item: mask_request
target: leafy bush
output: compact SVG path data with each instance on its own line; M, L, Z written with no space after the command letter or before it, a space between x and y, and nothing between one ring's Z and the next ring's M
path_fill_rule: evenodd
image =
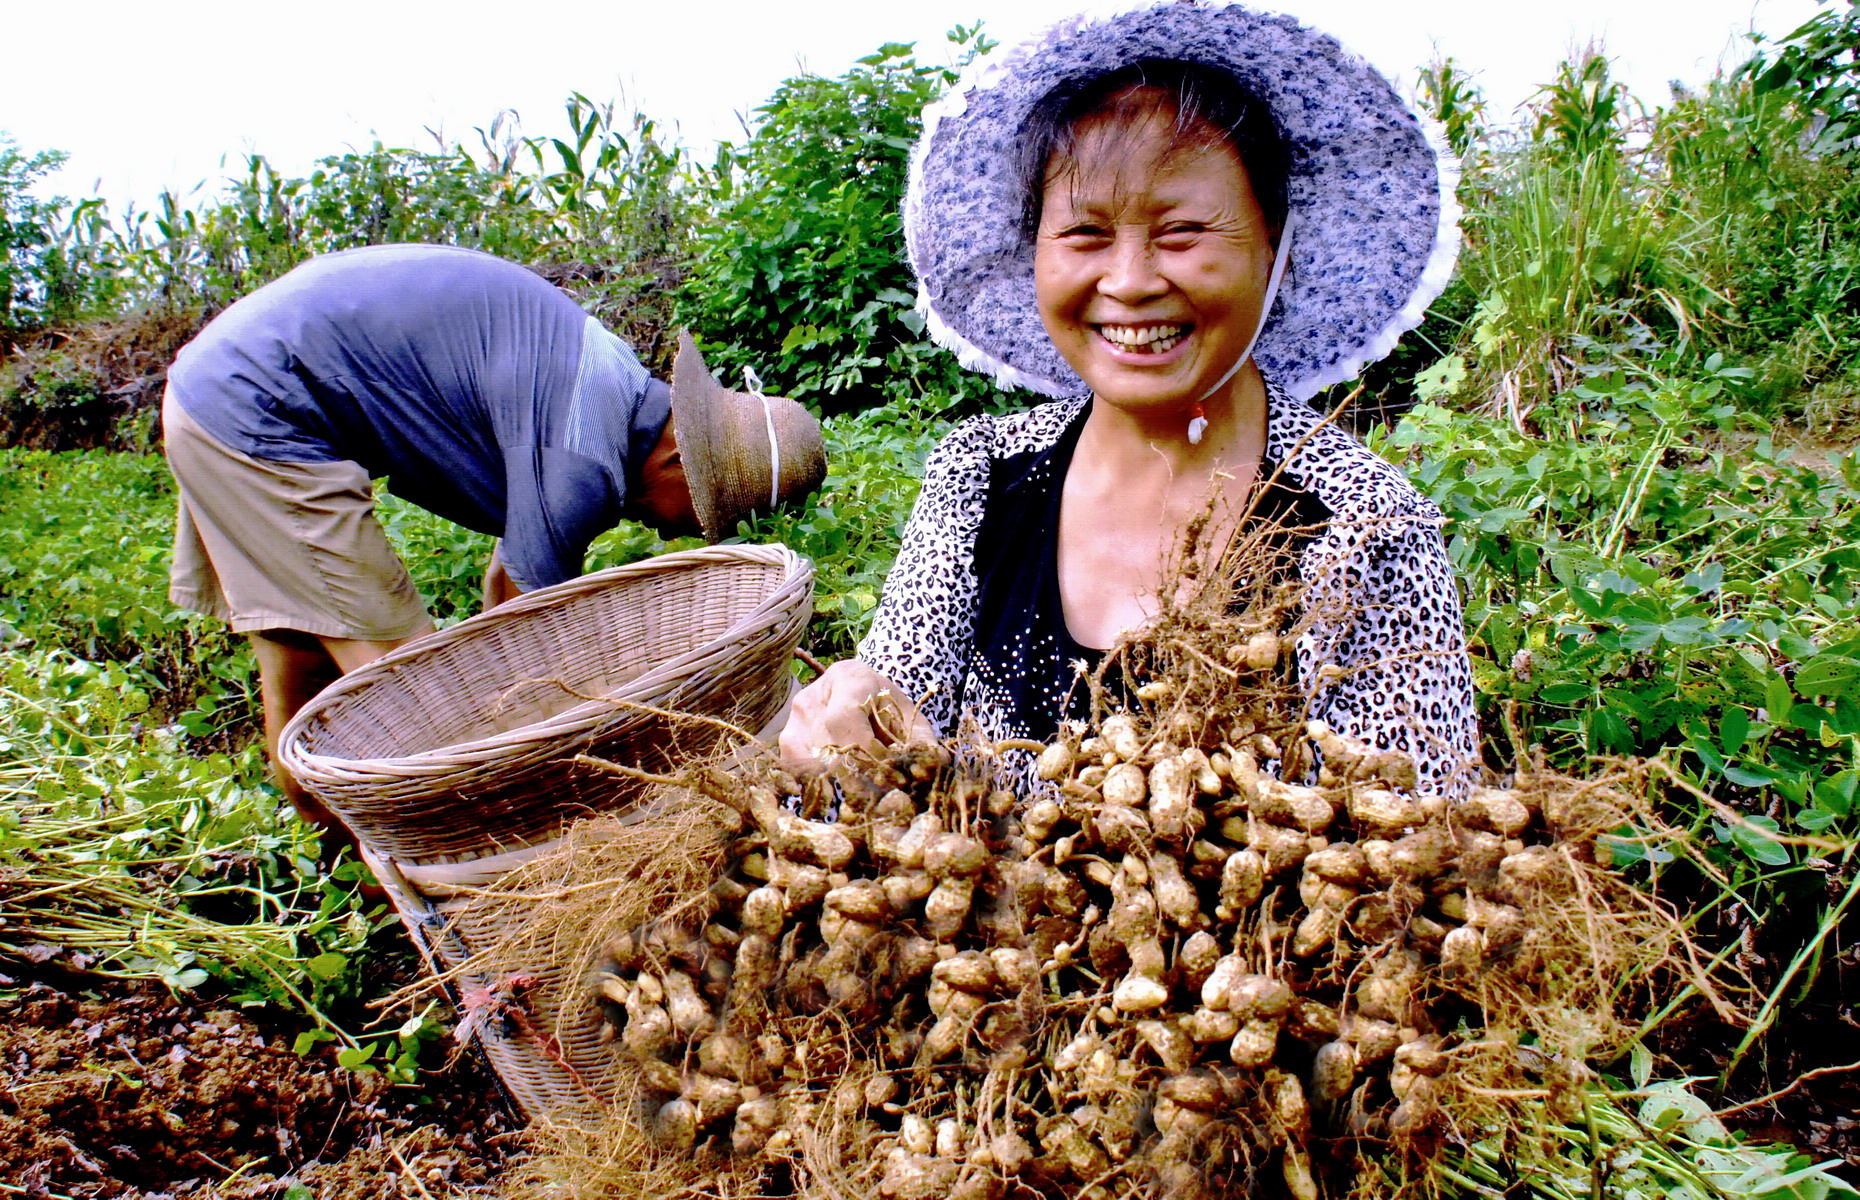
M771 388L832 413L873 406L885 399L933 391L953 395L980 389L922 337L922 320L914 313L915 284L905 260L900 208L910 151L920 129L920 110L954 81L961 64L992 47L976 26L949 34L962 56L954 67L927 67L915 62L908 44L887 44L836 80L805 75L786 81L757 113L756 129L742 147L725 144L698 183L707 220L693 233L693 261L679 316L703 334L717 371L751 365Z
M1742 1196L1767 1196L1779 1200L1823 1200L1857 1190L1834 1173L1840 1161L1818 1162L1786 1145L1752 1145L1732 1133L1682 1081L1651 1082L1643 1075L1632 1088L1591 1085L1556 1118L1547 1110L1523 1138L1502 1134L1473 1141L1442 1171L1444 1195L1473 1197L1506 1196L1514 1200L1577 1200L1582 1197L1663 1198L1667 1200L1720 1200Z
M1542 744L1556 763L1582 771L1592 755L1663 756L1652 775L1672 825L1693 835L1669 851L1648 852L1630 838L1615 847L1618 862L1640 862L1660 889L1727 945L1742 936L1772 964L1757 1021L1708 1066L1728 1078L1784 1012L1819 1020L1847 1001L1822 965L1827 948L1852 939L1860 881L1831 861L1860 835L1860 497L1860 452L1849 451L1834 478L1791 464L1765 434L1748 434L1724 387L1748 372L1722 368L1703 383L1615 376L1593 379L1574 400L1590 417L1548 446L1501 418L1470 416L1424 405L1377 445L1407 461L1414 481L1448 513L1451 552L1465 582L1476 691L1485 735L1505 763ZM1699 444L1713 430L1722 448Z
M9 517L0 527L0 574L12 582L0 595L0 630L7 640L45 650L64 650L84 659L122 663L138 674L161 720L180 720L191 735L207 736L219 732L240 741L251 728L255 704L249 651L221 623L181 611L166 601L167 571L174 526L172 480L161 458L92 452L59 454L11 451L0 474L0 505Z
M1827 8L1778 41L1773 48L1760 51L1736 71L1737 77L1751 80L1758 95L1782 93L1791 97L1799 106L1824 118L1811 146L1815 152L1826 156L1851 158L1860 153L1860 10L1850 2L1845 12L1836 7Z
M1468 204L1460 277L1479 298L1462 340L1482 375L1477 389L1489 408L1521 418L1541 401L1564 393L1593 368L1642 357L1666 344L1686 342L1700 316L1716 299L1691 270L1688 253L1691 223L1662 222L1641 162L1609 144L1580 155L1533 141L1499 150L1464 187L1476 193Z
M1592 754L1651 754L1682 747L1710 786L1735 797L1739 789L1785 781L1798 827L1816 829L1849 816L1846 806L1817 810L1816 788L1849 768L1860 726L1860 646L1852 637L1860 618L1860 456L1849 455L1837 480L1788 463L1765 436L1746 440L1736 454L1697 445L1699 428L1735 431L1739 422L1719 380L1693 385L1616 377L1584 384L1580 399L1595 410L1585 431L1550 450L1503 423L1423 405L1379 445L1406 456L1416 481L1449 515L1450 552L1466 580L1478 691L1494 736L1500 711L1515 703L1524 743L1541 741L1572 766Z
M103 381L61 349L19 353L0 366L0 444L24 445L53 450L75 448L100 440L108 434L113 409L103 394Z
M1706 345L1747 358L1759 372L1753 397L1764 410L1776 411L1787 398L1853 368L1855 339L1860 336L1860 181L1843 157L1814 150L1817 114L1782 89L1764 90L1741 78L1714 80L1700 92L1683 94L1660 116L1653 142L1672 185L1661 198L1675 218L1693 222L1698 232L1689 249L1700 275L1731 311L1701 329Z
M1607 60L1592 49L1560 67L1556 80L1534 96L1530 134L1478 124L1478 100L1449 62L1423 72L1421 94L1436 115L1451 124L1466 165L1460 196L1466 211L1460 281L1478 297L1447 363L1419 379L1423 395L1459 395L1523 424L1544 403L1580 407L1579 381L1618 368L1642 369L1669 350L1696 365L1716 352L1753 365L1757 377L1733 397L1740 406L1771 413L1802 390L1856 374L1853 351L1860 322L1860 184L1842 157L1852 152L1818 134L1843 119L1828 110L1848 102L1854 65L1830 30L1852 30L1828 13L1734 73L1695 91L1677 89L1671 105L1631 123L1637 103L1609 73ZM1645 140L1626 136L1634 125L1648 131Z
M25 189L61 159L54 151L27 157L0 141L0 359L13 341L46 327L137 313L194 327L236 299L315 254L386 242L431 241L469 246L533 265L635 344L649 364L668 369L670 312L682 268L686 211L683 151L660 140L652 122L574 94L567 103L568 138L521 137L507 130L504 113L480 134L482 158L449 141L430 151L381 146L324 158L307 177L283 177L260 155L249 155L223 198L191 207L172 192L162 194L154 211L112 215L102 201L31 200ZM11 408L33 403L38 371L13 372ZM74 430L71 438L34 439L33 445L99 445L108 437ZM160 387L137 386L130 404L152 405ZM124 380L100 381L114 395Z
M64 202L36 199L28 193L35 183L62 164L66 156L59 151L22 152L13 139L0 132L0 358L20 335L35 329L58 310L57 293L61 275L57 258L56 233Z

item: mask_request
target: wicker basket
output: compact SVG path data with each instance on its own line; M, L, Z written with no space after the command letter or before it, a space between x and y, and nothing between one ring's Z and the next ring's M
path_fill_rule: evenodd
M617 1098L619 1059L601 1037L599 1010L584 999L590 987L584 965L562 961L537 961L520 972L527 984L507 1017L500 1007L504 981L465 967L475 951L497 945L513 931L491 914L499 910L470 895L439 886L434 894L400 872L393 860L363 850L363 857L387 893L401 921L433 973L450 979L449 990L458 1000L471 1034L513 1099L531 1119L571 1120L608 1111Z
M308 790L351 826L376 854L415 864L465 862L551 841L569 819L634 803L648 784L575 763L576 754L593 754L657 773L723 750L728 733L714 723L675 719L639 706L720 718L753 733L770 723L788 698L790 659L811 614L812 567L783 545L714 547L670 554L538 590L446 630L418 639L336 682L302 710L281 735L280 759Z

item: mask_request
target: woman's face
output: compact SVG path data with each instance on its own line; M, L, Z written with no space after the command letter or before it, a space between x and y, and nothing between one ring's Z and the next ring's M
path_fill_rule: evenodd
M1109 155L1107 125L1080 129L1074 161L1049 163L1035 248L1036 295L1043 322L1056 347L1100 400L1136 415L1181 412L1233 383L1233 368L1257 329L1275 252L1267 223L1237 154L1221 139L1201 148L1180 150L1159 163L1156 151ZM1154 114L1144 120L1155 128L1116 139L1124 145L1165 146L1168 118Z

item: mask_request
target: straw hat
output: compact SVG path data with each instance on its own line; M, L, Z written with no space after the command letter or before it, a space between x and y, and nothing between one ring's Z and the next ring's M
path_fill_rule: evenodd
M816 490L825 476L827 461L819 423L802 405L790 399L731 391L715 381L688 332L680 332L671 385L672 424L704 537L714 543L733 533L740 520L802 498Z
M1055 88L1092 79L1146 60L1184 61L1222 68L1271 111L1288 153L1289 269L1252 354L1263 371L1295 398L1306 399L1388 353L1447 284L1458 248L1457 163L1429 124L1412 112L1385 77L1329 36L1288 17L1213 0L1171 0L1112 12L1072 17L1018 47L978 61L947 96L925 109L923 134L914 153L904 210L908 252L920 284L918 306L935 341L956 352L963 366L990 374L1000 383L1060 397L1087 390L1047 337L1035 300L1032 247L1022 230L1021 146L1028 119Z

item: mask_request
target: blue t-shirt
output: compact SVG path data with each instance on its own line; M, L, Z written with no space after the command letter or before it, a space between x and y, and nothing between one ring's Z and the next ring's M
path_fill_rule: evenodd
M340 252L313 259L228 307L179 353L169 375L176 399L203 428L227 445L261 460L355 461L401 496L464 526L504 538L501 555L513 579L526 591L579 575L588 543L617 522L640 467L669 419L669 389L649 376L632 352L556 287L519 265L473 250L433 245L387 245Z

